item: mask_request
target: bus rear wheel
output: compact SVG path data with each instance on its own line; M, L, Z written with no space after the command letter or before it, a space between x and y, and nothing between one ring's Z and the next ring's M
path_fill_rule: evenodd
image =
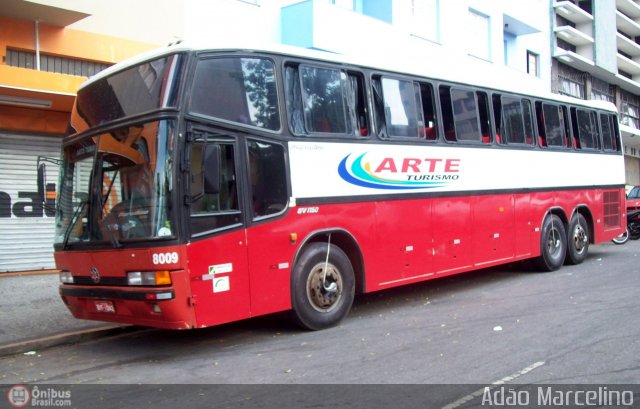
M291 297L293 318L302 327L311 330L320 330L336 325L348 314L355 296L355 281L353 269L348 257L340 248L332 244L320 243L312 243L305 248L299 258L292 273L292 290Z
M541 254L536 261L537 266L540 270L549 272L557 270L564 264L567 248L567 237L565 228L561 219L557 215L549 214L545 219L542 227L540 244L541 248Z
M589 247L589 228L585 218L580 213L576 213L569 224L568 231L567 254L566 263L569 264L576 265L581 263L586 259Z

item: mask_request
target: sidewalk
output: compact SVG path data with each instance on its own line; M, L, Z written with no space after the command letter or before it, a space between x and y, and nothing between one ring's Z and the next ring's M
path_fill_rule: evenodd
M0 274L0 357L11 354L22 353L56 345L74 342L111 333L123 332L126 327L109 323L83 320L79 320L73 317L64 304L58 294L59 281L57 272L46 272L35 274L31 272L16 274Z

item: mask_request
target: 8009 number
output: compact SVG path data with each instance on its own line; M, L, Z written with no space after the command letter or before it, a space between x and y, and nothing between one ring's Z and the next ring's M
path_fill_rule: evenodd
M168 252L166 253L154 253L152 256L152 261L154 265L165 264L173 264L177 263L179 259L178 254L177 252Z

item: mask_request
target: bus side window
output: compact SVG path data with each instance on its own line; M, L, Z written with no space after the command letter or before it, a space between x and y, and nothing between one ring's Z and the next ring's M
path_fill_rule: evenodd
M571 107L573 108L570 108L570 114L572 125L574 131L572 136L573 142L573 147L578 150L582 148L579 137L579 132L577 114L577 110L575 107Z
M356 136L365 137L369 135L369 127L366 92L365 93L364 78L360 73L352 72L347 72L347 108L351 117L351 121L355 124L354 127Z
M572 108L572 119L574 127L574 132L577 133L577 138L574 138L578 144L577 149L599 149L599 140L597 126L597 117L595 111L582 109Z
M525 140L525 144L532 145L534 138L533 139L534 133L532 114L531 103L528 99L522 99L521 104L522 102L523 116L524 124Z
M365 89L363 76L359 73L346 71L334 68L304 65L286 64L285 69L285 95L288 119L292 131L295 135L324 134L352 136L367 136L369 132L368 118Z
M537 127L539 133L537 142L539 147L546 147L545 129L544 122L544 118L542 108L542 102L536 100L535 105L535 113L536 117Z
M600 113L600 117L603 149L606 151L619 151L619 147L617 135L617 131L615 127L617 123L616 119L614 115L608 114Z
M253 126L275 131L280 130L280 124L274 66L273 61L263 58L208 58L197 61L194 84L190 105L190 112L222 119L245 125Z
M254 219L278 213L286 208L288 195L287 191L285 157L284 149L281 145L260 140L248 140L249 169L251 196L251 210Z
M298 70L296 66L287 65L285 68L285 94L287 113L289 123L292 129L292 133L296 135L301 135L305 133L304 126L304 121L302 111L302 100Z
M504 144L506 140L505 135L502 107L501 94L493 94L492 99L494 118L495 127L496 131L495 136L495 140L497 144Z
M559 147L566 147L566 131L562 109L559 105L537 102L536 103L536 108L538 119L539 130L541 131L540 140L540 146Z
M600 135L600 131L597 112L594 110L589 111L592 133L593 137L594 149L601 150L602 148Z
M424 129L423 133L419 133L421 137L428 141L436 141L438 137L437 118L434 96L433 86L429 83L419 82L420 92L420 96L424 120Z
M488 96L486 92L477 91L476 93L479 119L480 123L480 130L482 137L482 143L487 144L491 143L491 128L489 108Z
M345 73L338 69L301 65L299 69L301 85L305 130L310 133L335 134L350 134L354 132L352 123L348 122L347 108L346 87L347 77Z
M446 140L451 142L458 141L481 142L482 140L480 133L480 124L478 116L478 104L476 100L476 95L473 91L441 85L440 88L440 105L442 108L442 123L444 127L444 136ZM483 102L485 113L485 118L488 122L489 118L488 111L488 102L485 93Z
M454 123L454 119L452 103L451 97L450 93L451 87L447 86L440 86L439 90L440 102L442 114L442 120L444 132L445 139L446 141L455 142L456 140L456 133Z
M416 138L421 136L419 130L424 128L424 120L421 105L420 89L418 85L408 80L403 80L386 77L377 77L373 79L374 87L374 93L378 131L380 137Z
M572 132L571 131L571 125L568 113L568 108L564 105L560 107L560 111L562 122L564 126L564 147L571 148L572 144L571 139Z
M473 91L461 89L451 88L451 95L452 110L454 119L455 135L457 141L473 141L480 142L481 138L476 97Z
M238 188L237 190L235 151L233 142L224 140L208 141L200 139L193 142L190 149L190 161L191 165L190 184L191 202L190 206L191 216L191 236L198 236L237 224L241 222L238 200ZM204 173L212 169L205 169L205 148L206 144L214 144L218 146L217 152L219 156L216 162L218 167L217 172L213 172L218 176L213 187L205 188L205 177Z
M521 144L525 143L524 125L521 100L518 98L503 96L502 101L504 121L503 137L510 143L514 143Z

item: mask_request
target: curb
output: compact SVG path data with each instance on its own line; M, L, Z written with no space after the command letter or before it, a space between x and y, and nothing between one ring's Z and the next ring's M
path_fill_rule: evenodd
M110 326L83 330L58 334L42 338L30 340L26 340L0 346L0 357L28 352L48 348L55 346L64 345L109 336L124 334L139 330L140 327L116 325Z
M23 276L42 275L55 274L59 274L60 270L54 269L49 269L47 270L32 270L28 271L6 272L0 272L0 278L5 277Z

